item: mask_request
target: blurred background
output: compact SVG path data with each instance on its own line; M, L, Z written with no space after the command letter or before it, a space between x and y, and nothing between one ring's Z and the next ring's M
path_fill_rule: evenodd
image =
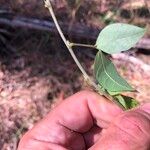
M49 13L42 0L0 0L0 150L16 150L18 142L24 133L29 129L39 120L49 112L54 105L68 96L82 89L89 89L84 80L81 74L59 36ZM99 33L106 25L117 22L129 23L132 24L147 28L147 33L136 46L129 51L124 53L112 55L111 58L121 75L128 80L131 85L136 88L138 92L134 93L128 93L126 94L135 97L141 104L150 101L150 48L150 0L65 0L53 0L52 2L56 15L65 35L70 41L91 44L95 44L95 40ZM92 76L92 64L97 50L86 48L76 48L74 50L81 63L87 72Z

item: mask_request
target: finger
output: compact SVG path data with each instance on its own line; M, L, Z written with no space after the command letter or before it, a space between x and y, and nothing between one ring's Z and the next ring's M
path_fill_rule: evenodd
M35 126L32 130L27 133L24 139L33 138L34 138L40 141L44 140L45 141L58 144L63 146L65 147L69 146L74 148L75 149L79 149L83 148L85 143L83 137L80 133L84 133L88 131L93 125L94 123L98 126L102 128L107 128L109 124L114 118L117 115L122 111L121 109L107 100L103 97L93 92L87 91L82 91L68 98L60 104L53 109L46 117ZM26 140L22 140L22 142L20 143L22 143ZM77 144L80 147L76 147Z
M95 150L99 149L100 150L104 150L108 149L115 150L119 149L120 150L146 150L150 149L150 132L149 134L150 128L150 104L147 104L143 106L134 110L129 111L124 113L118 117L116 119L110 126L102 136L99 140L90 150Z
M68 98L62 103L58 106L52 111L50 113L47 117L47 119L43 122L45 123L49 123L50 119L54 121L55 122L59 120L60 124L61 124L70 129L74 131L81 132L81 133L84 132L88 131L93 125L93 120L99 127L103 128L107 128L107 127L112 120L113 120L115 116L122 112L122 111L119 107L112 103L108 100L98 94L95 93L90 91L82 91Z
M83 133L87 131L93 126L93 122L95 122L98 126L102 128L106 128L116 115L120 114L122 111L119 107L112 103L108 100L101 96L93 92L89 91L82 91L68 98L50 112L40 124L42 123L48 126L52 126L50 124L54 122L54 123L58 122L62 125L70 129L71 130Z

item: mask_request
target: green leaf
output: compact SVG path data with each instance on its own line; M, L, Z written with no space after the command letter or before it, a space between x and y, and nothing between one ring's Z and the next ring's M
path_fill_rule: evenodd
M111 61L107 58L106 57L101 51L99 51L96 56L95 58L94 69L94 74L97 81L101 86L109 92L119 92L130 91L134 91L134 89L120 76L115 68L115 67Z
M118 96L114 96L114 100L115 98L126 110L134 108L138 106L139 104L140 103L136 100L134 98L122 95L116 95Z
M96 44L97 49L101 50L109 54L117 53L123 51L125 51L129 49L135 45L144 34L146 30L142 28L132 25L121 23L115 23L110 25L109 25L104 28L100 33L97 39Z

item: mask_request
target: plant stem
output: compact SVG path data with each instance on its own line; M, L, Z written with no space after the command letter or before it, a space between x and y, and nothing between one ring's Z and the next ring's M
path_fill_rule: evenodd
M77 43L70 43L71 48L72 47L76 46L80 47L84 47L96 49L96 46L94 45L85 44Z
M51 15L53 20L60 35L63 41L70 53L76 64L82 73L84 77L84 78L87 82L88 83L93 87L94 87L94 88L99 94L104 96L108 99L112 101L112 102L116 104L116 103L123 109L113 98L114 97L110 96L107 92L101 90L99 86L94 82L92 80L81 65L74 53L72 47L75 46L81 46L93 48L97 48L93 45L80 44L76 43L70 43L65 37L59 25L53 10L50 0L44 0L45 4L45 7L47 7Z
M71 55L78 67L82 73L86 81L90 83L93 87L97 89L98 88L96 84L92 81L86 72L81 65L74 53L72 49L72 44L71 46L69 40L68 42L64 35L59 25L53 10L50 0L45 0L45 7L46 7L48 8L51 15L58 31L62 39L69 51Z

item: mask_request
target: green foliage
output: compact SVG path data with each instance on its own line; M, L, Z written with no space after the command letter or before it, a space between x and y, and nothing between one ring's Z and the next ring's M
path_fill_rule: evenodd
M109 54L117 53L119 52L128 50L135 45L144 34L145 33L145 29L132 25L121 23L116 23L109 25L102 30L99 35L97 39L96 44L97 49L101 50Z
M121 95L115 95L117 96L113 96L115 100L119 102L126 110L136 107L139 105L139 102L133 98L127 96Z
M103 53L99 51L96 56L94 66L94 74L96 79L98 83L99 84L109 92L117 92L132 91L134 90L118 73L113 64Z
M95 58L94 69L94 73L96 80L98 83L100 90L100 91L104 91L108 93L114 100L126 109L130 109L136 107L139 103L134 99L130 97L125 96L120 93L125 92L131 92L135 91L118 73L113 63L107 58L103 52L110 54L116 53L127 50L134 46L138 41L144 34L145 33L145 29L135 26L127 24L120 23L117 23L109 25L102 30L99 35L96 42L96 47L99 51L96 56Z

